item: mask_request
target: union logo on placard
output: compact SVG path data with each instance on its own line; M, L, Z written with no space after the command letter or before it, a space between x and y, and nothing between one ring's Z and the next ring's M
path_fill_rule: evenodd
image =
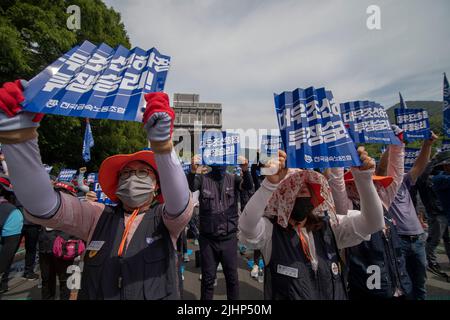
M311 156L307 155L305 155L304 158L307 163L309 163L313 162L313 160Z

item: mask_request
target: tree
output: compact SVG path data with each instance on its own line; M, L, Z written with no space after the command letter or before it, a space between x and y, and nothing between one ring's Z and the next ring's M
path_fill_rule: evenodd
M74 46L86 40L98 44L103 42L113 47L120 45L130 48L130 43L119 13L108 7L100 0L1 0L0 5L0 71L0 83L20 78L25 79L30 79L39 72ZM39 131L39 141L43 162L54 166L54 174L62 167L78 168L83 165L82 156L82 144L85 126L84 119L80 118L47 115L42 122ZM146 140L142 125L138 123L102 120L91 120L91 124L95 142L95 146L91 151L91 161L88 169L93 171L98 169L100 162L106 157L114 154L135 152L146 146ZM66 23L70 13L66 13L68 5L76 5L80 7L81 19L81 29L74 31L68 29Z

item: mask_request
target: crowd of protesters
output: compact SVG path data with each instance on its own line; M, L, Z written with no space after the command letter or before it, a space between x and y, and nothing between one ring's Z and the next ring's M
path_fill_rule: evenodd
M70 293L67 283L68 267L82 260L84 265L78 299L183 299L183 281L182 264L189 262L186 235L187 229L198 244L201 273L201 300L213 300L218 267L222 268L226 281L227 299L239 300L238 246L243 245L254 253L251 277L257 278L264 268L264 299L280 300L410 299L419 301L426 298L426 269L443 278L449 278L436 260L436 248L442 238L450 261L449 221L450 217L450 151L440 152L432 157L432 147L438 137L434 134L424 142L413 167L408 173L404 169L405 148L401 131L396 130L402 145L390 145L382 155L378 166L362 145L357 150L362 165L350 169L336 168L319 171L286 168L286 153L281 151L263 164L249 164L247 159L240 159L240 174L230 173L225 165L202 166L197 156L192 159L191 172L185 175L172 144L174 112L165 93L152 93L145 95L147 106L143 117L144 129L152 149L107 157L100 166L98 179L104 193L118 205L112 206L99 203L85 181L83 167L73 182L63 182L49 176L42 163L38 143L37 127L42 116L20 111L23 94L22 82L7 82L0 90L0 109L12 119L0 131L3 173L0 177L0 223L1 237L0 258L1 292L8 291L9 272L22 239L25 243L25 261L24 278L34 281L40 277L35 273L36 251L39 259L42 299L57 299L56 283L59 282L59 299L69 299ZM266 169L265 175L259 174L260 168Z

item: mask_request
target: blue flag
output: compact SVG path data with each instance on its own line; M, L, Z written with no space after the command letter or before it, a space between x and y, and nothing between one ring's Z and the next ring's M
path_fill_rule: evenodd
M89 162L91 158L90 152L92 147L94 146L94 139L92 133L91 127L89 121L87 121L86 124L85 132L84 136L83 145L82 155L85 162Z
M404 165L405 172L410 171L413 166L420 152L420 149L416 148L405 148L405 152Z
M201 140L199 144L199 152L202 158L202 164L209 165L234 165L238 164L238 154L240 150L240 137L238 134L228 133L225 131L210 130L204 132L201 136Z
M407 107L406 103L405 103L403 98L400 92L399 91L400 103L400 109L407 109Z
M351 139L342 121L339 105L334 103L332 93L324 88L317 89L310 87L306 89L297 89L293 91L274 95L275 105L282 141L287 153L287 166L291 168L317 168L358 166L361 164L354 143Z
M60 181L70 182L73 179L77 172L78 171L74 169L70 169L64 168L66 169L62 169L59 174L57 180Z
M129 50L121 45L114 49L105 44L97 46L86 40L81 46L74 48L50 65L30 81L24 93L25 97L24 109L28 111L79 117L135 121L142 121L143 112L145 108L144 94L163 90L170 63L170 57L161 54L154 48L147 51L137 47Z
M431 135L428 112L422 109L407 109L397 108L393 111L395 112L396 123L400 128L404 130L404 139L408 142L419 140L425 140L430 139Z
M383 106L377 103L370 101L353 101L340 104L343 121L351 137L355 143L366 143L401 144L400 140L395 135L391 128L388 116Z
M444 135L448 138L450 138L450 88L448 80L445 73L444 74L443 97L443 127Z

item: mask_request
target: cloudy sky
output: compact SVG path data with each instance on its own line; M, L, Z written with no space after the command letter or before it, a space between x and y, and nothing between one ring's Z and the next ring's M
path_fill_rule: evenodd
M442 75L444 71L450 74L450 1L446 0L368 0L320 0L147 0L105 0L108 6L112 6L120 12L132 44L145 49L154 47L173 58L166 85L166 90L172 99L173 93L199 93L201 101L223 103L223 128L277 128L272 94L310 86L323 87L332 90L337 102L365 99L377 101L387 107L398 102L398 90L406 100L442 100ZM369 5L378 5L381 10L381 30L369 30L365 24L369 15L365 12Z

